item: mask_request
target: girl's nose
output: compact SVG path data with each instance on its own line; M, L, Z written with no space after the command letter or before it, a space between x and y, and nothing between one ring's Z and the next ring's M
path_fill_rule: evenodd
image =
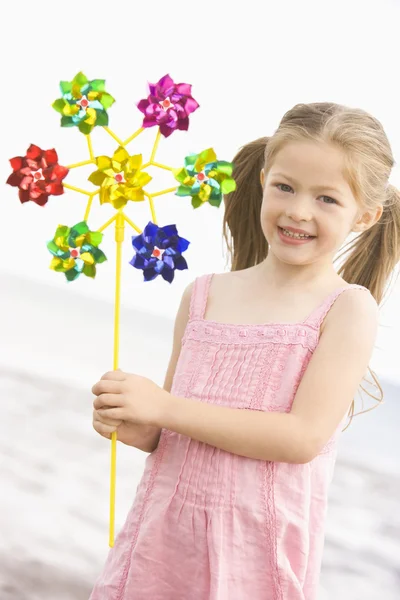
M309 204L306 200L297 198L290 202L286 209L286 216L296 222L306 221L307 222L312 220L312 214L311 209Z

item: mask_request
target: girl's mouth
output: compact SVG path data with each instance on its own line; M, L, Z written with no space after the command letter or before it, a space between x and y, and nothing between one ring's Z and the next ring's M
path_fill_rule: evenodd
M317 236L308 235L304 234L294 233L278 226L278 233L280 238L284 243L292 245L299 245L307 243L315 239Z

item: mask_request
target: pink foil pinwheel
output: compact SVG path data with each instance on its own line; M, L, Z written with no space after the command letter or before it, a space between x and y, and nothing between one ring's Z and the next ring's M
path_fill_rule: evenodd
M6 182L10 185L19 188L19 196L21 203L32 201L41 206L46 204L50 195L60 195L64 193L62 181L69 172L68 168L62 166L58 164L58 157L55 149L43 150L35 145L31 144L25 156L18 156L9 160L13 171Z
M163 77L155 84L149 84L150 94L146 99L142 99L137 105L140 111L145 114L142 126L146 128L155 126L159 126L161 134L165 137L169 136L176 130L188 130L189 124L189 115L195 111L199 106L198 102L191 96L191 85L184 83L176 84L168 74Z

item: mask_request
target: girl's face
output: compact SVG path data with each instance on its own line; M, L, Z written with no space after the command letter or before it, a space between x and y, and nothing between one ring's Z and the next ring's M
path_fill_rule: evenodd
M264 234L274 255L284 263L304 265L329 258L331 262L351 231L359 231L363 229L361 210L344 176L344 158L341 150L332 145L305 141L287 143L277 155L268 173L261 176L264 191L261 215L261 222Z

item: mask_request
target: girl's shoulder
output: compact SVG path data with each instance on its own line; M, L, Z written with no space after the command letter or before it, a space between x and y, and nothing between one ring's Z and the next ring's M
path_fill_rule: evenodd
M379 307L377 302L368 289L362 286L354 285L345 285L338 297L337 307L339 311L354 312L363 308L371 310L376 314L379 308Z
M183 300L189 307L189 315L191 319L200 319L204 318L207 306L210 300L212 301L214 297L229 299L235 292L235 286L237 286L238 272L225 272L223 273L211 273L199 276L191 283L186 288L183 296Z
M209 292L211 287L213 292L230 289L242 281L246 278L245 271L232 272L212 273L204 274L197 277L186 287L184 294L191 297L197 291L204 288Z
M253 267L238 271L230 271L218 273L212 273L203 275L196 279L194 283L198 280L206 282L213 291L217 292L222 290L225 291L236 287L245 285L250 282L253 275L254 267Z
M364 322L366 326L368 322L372 325L378 322L379 312L379 307L375 299L367 288L357 285L345 284L335 292L327 299L326 306L322 309L325 313L325 317L322 325L325 326L331 323L336 325L339 321L350 322L353 320L356 322Z
M206 296L211 301L215 298L228 298L235 295L244 286L251 284L251 277L253 273L253 268L249 268L241 271L231 271L219 273L212 273L203 275L199 277L191 284L190 289L192 294L199 293Z

